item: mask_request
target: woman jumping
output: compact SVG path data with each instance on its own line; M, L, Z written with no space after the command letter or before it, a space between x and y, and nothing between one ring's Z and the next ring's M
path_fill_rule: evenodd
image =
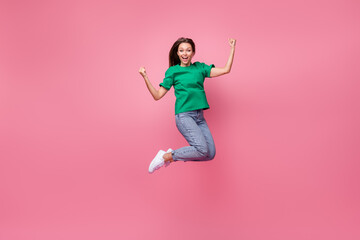
M169 67L165 73L165 77L158 90L153 87L148 78L145 68L141 67L139 71L143 78L149 91L155 100L161 99L173 85L175 92L176 99L175 106L175 115L176 125L181 134L185 137L190 146L183 147L175 150L169 149L166 151L160 150L150 164L149 169L149 174L163 166L168 166L171 162L178 161L204 161L213 159L215 155L215 144L203 114L203 111L209 108L205 93L203 84L206 77L216 77L230 72L234 56L236 39L229 39L229 43L231 48L229 58L224 68L216 68L213 64L209 65L198 62L190 63L195 53L195 45L192 39L186 38L179 38L173 45L169 53Z

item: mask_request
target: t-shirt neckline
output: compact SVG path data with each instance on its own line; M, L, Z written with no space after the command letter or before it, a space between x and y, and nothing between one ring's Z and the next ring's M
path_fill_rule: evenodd
M182 68L187 68L192 66L194 64L192 63L188 66L184 66L184 67L180 65L180 63L177 65Z

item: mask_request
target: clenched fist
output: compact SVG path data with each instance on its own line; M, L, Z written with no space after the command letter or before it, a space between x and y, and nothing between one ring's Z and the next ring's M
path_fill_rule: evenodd
M235 39L231 38L229 39L229 43L231 47L235 47L236 41Z
M146 73L146 71L144 67L140 67L139 72L144 78L147 74Z

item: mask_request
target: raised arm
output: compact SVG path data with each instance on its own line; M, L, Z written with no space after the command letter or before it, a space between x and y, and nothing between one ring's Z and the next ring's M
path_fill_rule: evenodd
M217 67L212 68L210 73L210 77L215 77L220 76L224 74L226 74L230 72L233 61L235 50L235 48L236 40L231 38L230 40L229 38L229 43L231 48L229 57L227 62L225 66L226 67L220 68L215 68Z
M147 87L152 96L153 96L154 100L158 100L162 98L167 92L168 90L161 86L157 91L152 85L148 78L146 71L144 67L140 67L139 72L141 74L145 81Z

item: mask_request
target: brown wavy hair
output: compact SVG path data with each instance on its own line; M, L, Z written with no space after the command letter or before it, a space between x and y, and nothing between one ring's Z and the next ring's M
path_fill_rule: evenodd
M178 48L181 43L189 43L192 47L193 52L195 53L195 44L192 39L188 38L180 37L182 38L178 38L176 42L175 42L170 50L169 55L169 67L179 64L180 64L180 60L178 55L177 54Z

